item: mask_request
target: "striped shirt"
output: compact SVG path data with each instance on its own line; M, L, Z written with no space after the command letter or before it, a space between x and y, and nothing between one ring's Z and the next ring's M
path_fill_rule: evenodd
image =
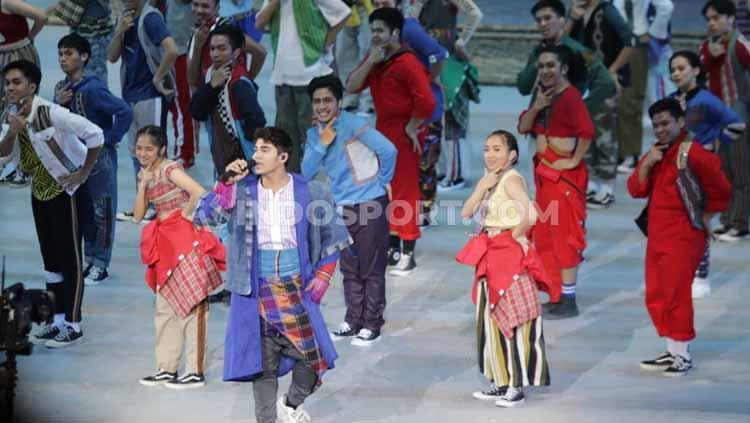
M270 189L264 188L259 178L258 183L258 215L259 221L257 225L258 233L258 248L266 250L279 250L297 248L295 217L294 186L293 179L290 175L288 184L275 193Z

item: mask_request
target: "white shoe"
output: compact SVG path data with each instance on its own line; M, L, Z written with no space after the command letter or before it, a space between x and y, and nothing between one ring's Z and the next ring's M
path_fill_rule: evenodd
M284 423L311 423L311 418L308 413L301 408L301 405L295 409L286 405L286 401L287 395L284 395L277 400L277 413L279 422Z
M705 278L695 277L692 284L692 298L697 299L709 297L711 294L711 288L709 279Z
M405 253L402 253L397 264L389 271L389 274L395 276L407 276L416 268L416 264L413 253L409 254Z
M748 236L748 231L746 230L740 231L732 227L728 232L721 234L717 236L717 240L723 242L731 243L735 243L740 241Z

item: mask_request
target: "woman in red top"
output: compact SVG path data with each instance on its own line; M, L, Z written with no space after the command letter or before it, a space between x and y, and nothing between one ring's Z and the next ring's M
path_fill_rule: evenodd
M185 172L179 163L166 159L167 138L165 131L157 126L149 125L139 130L136 139L136 156L143 168L138 176L138 189L135 202L134 219L138 222L142 220L149 203L153 203L158 217L144 227L141 242L142 261L146 264L146 283L156 292L156 349L157 373L141 379L141 384L151 386L166 383L167 387L180 389L203 386L206 343L208 304L206 298L210 292L221 284L220 270L225 270L225 251L223 246L208 229L196 229L191 220L197 201L206 191ZM185 375L178 379L177 372L183 347L185 346Z
M550 302L544 306L550 320L578 316L575 291L578 266L582 260L582 253L585 248L586 190L588 179L588 172L582 160L594 134L594 127L589 114L574 83L581 75L582 57L565 46L550 46L542 49L537 64L539 79L531 107L520 115L518 130L523 134L532 134L536 140L535 170L536 200L541 210L539 220L532 232L532 237L549 279Z

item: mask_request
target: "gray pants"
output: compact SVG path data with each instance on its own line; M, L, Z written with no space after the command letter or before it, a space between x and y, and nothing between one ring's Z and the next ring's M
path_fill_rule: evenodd
M285 131L291 138L293 146L292 153L287 163L287 170L290 172L299 173L307 130L311 127L312 121L312 104L307 91L307 86L275 85L276 115L275 126Z
M302 355L285 336L262 336L262 357L263 371L261 375L253 381L253 392L254 396L256 421L260 423L275 423L277 418L277 411L276 406L278 387L278 371L280 360L282 355L298 360L292 372L292 381L287 396L287 403L294 407L301 405L308 396L314 391L317 381L317 376L315 372L307 363Z
M336 44L336 56L339 78L345 83L353 69L357 66L369 48L370 34L367 15L364 7L360 7L361 17L361 24L355 27L345 26L341 31L338 36ZM345 93L343 100L343 108L360 108L360 99L363 103L363 109L371 107L372 102L368 91L364 93Z

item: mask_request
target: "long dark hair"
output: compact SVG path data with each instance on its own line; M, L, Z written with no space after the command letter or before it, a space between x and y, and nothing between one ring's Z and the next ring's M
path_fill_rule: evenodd
M706 74L699 56L695 52L688 50L681 50L676 52L670 57L669 62L669 69L671 75L672 68L671 70L672 63L675 58L681 57L688 61L691 67L699 69L699 73L696 79L697 86L704 88L706 83Z
M555 55L562 66L568 66L568 73L565 75L568 81L574 86L578 86L585 81L586 76L585 71L585 62L583 56L579 53L564 45L554 45L552 46L545 46L540 49L537 57L541 56L544 53L550 53Z

